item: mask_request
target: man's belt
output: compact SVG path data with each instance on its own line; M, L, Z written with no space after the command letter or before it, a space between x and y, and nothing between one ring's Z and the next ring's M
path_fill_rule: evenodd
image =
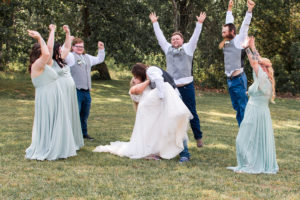
M78 89L79 91L88 92L89 92L89 89Z

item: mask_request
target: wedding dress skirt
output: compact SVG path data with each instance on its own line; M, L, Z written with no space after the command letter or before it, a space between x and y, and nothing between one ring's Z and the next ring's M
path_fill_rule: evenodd
M169 83L164 83L164 99L158 99L158 89L151 90L148 86L140 96L131 95L134 101L139 101L134 128L129 142L119 142L121 141L112 142L108 145L96 147L92 152L108 152L122 157L125 156L134 159L143 158L153 154L165 159L170 159L175 157L184 149L182 140L187 139L187 130L189 122L193 116L178 95L175 90L171 87Z

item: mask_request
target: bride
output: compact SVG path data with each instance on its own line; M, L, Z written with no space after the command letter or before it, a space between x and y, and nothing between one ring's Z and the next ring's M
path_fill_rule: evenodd
M146 73L144 72L139 76L134 76L131 81L131 87L129 93L136 107L136 118L132 134L129 142L119 142L121 141L112 142L108 145L96 147L92 152L108 152L122 157L125 156L132 159L149 158L158 158L171 159L178 155L178 154L184 150L183 141L187 139L187 130L189 121L192 117L192 115L180 98L174 89L169 83L165 82L162 83L164 99L160 98L158 88L152 89L150 87L150 80L146 78Z

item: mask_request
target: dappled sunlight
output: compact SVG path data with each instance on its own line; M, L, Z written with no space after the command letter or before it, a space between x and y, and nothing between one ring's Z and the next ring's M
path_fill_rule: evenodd
M30 105L34 104L34 100L23 100L19 99L15 101L18 103L22 103L23 105L26 104L30 104Z
M201 111L197 112L200 113L214 116L223 117L231 118L235 118L235 114L231 114L221 113L216 111L212 111L206 112Z
M215 124L217 123L218 124L227 125L231 126L232 124L232 122L226 122L223 120L216 119L212 118L206 118L205 121L208 122Z
M219 143L217 144L207 144L206 143L205 148L215 148L219 149L228 150L232 151L233 149L233 147L225 144Z
M106 103L119 102L123 102L125 101L120 98L95 98L93 99L92 100L93 105L95 103L102 103L100 104Z
M108 84L101 84L101 87L112 88L117 88L113 86Z
M290 128L299 129L300 131L300 122L295 120L288 120L284 121L282 120L278 121L273 120L273 128L280 129L285 129Z
M214 190L203 190L201 191L204 197L209 197L210 198L215 197L217 200L219 196L219 193Z

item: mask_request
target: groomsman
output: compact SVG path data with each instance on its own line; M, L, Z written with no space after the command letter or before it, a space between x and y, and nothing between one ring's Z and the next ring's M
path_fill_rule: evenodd
M85 53L84 45L84 41L79 38L74 38L72 45L72 52L68 54L67 58L65 60L71 69L71 74L74 80L77 90L77 96L79 108L81 125L83 136L86 139L92 140L93 138L89 136L87 129L87 121L89 116L91 103L90 88L91 90L91 76L90 74L92 66L103 62L105 57L104 45L103 42L98 42L98 56L92 56Z
M246 93L247 89L247 78L243 70L245 53L242 47L242 44L247 37L248 31L252 16L252 11L255 5L255 3L251 0L247 1L248 10L241 26L239 34L236 34L236 28L234 24L234 18L232 14L233 0L230 0L226 17L226 23L222 29L222 37L225 39L220 43L219 48L223 49L225 66L225 73L227 77L227 82L232 104L233 107L236 111L236 117L239 127L243 119L245 108L248 101L248 98Z
M193 79L192 72L192 65L193 55L196 48L199 37L202 29L202 25L206 17L206 12L201 12L199 16L196 16L197 20L196 27L193 34L188 43L184 43L183 35L179 32L173 32L171 39L171 44L167 41L160 28L158 22L158 18L155 13L151 13L149 17L151 19L156 37L160 45L166 56L167 69L166 70L174 79L176 85L181 95L182 99L185 104L189 109L193 115L193 118L190 122L198 147L203 147L202 136L202 132L200 128L200 121L196 109L195 92ZM181 155L182 161L189 161L189 155L188 153L185 155Z

